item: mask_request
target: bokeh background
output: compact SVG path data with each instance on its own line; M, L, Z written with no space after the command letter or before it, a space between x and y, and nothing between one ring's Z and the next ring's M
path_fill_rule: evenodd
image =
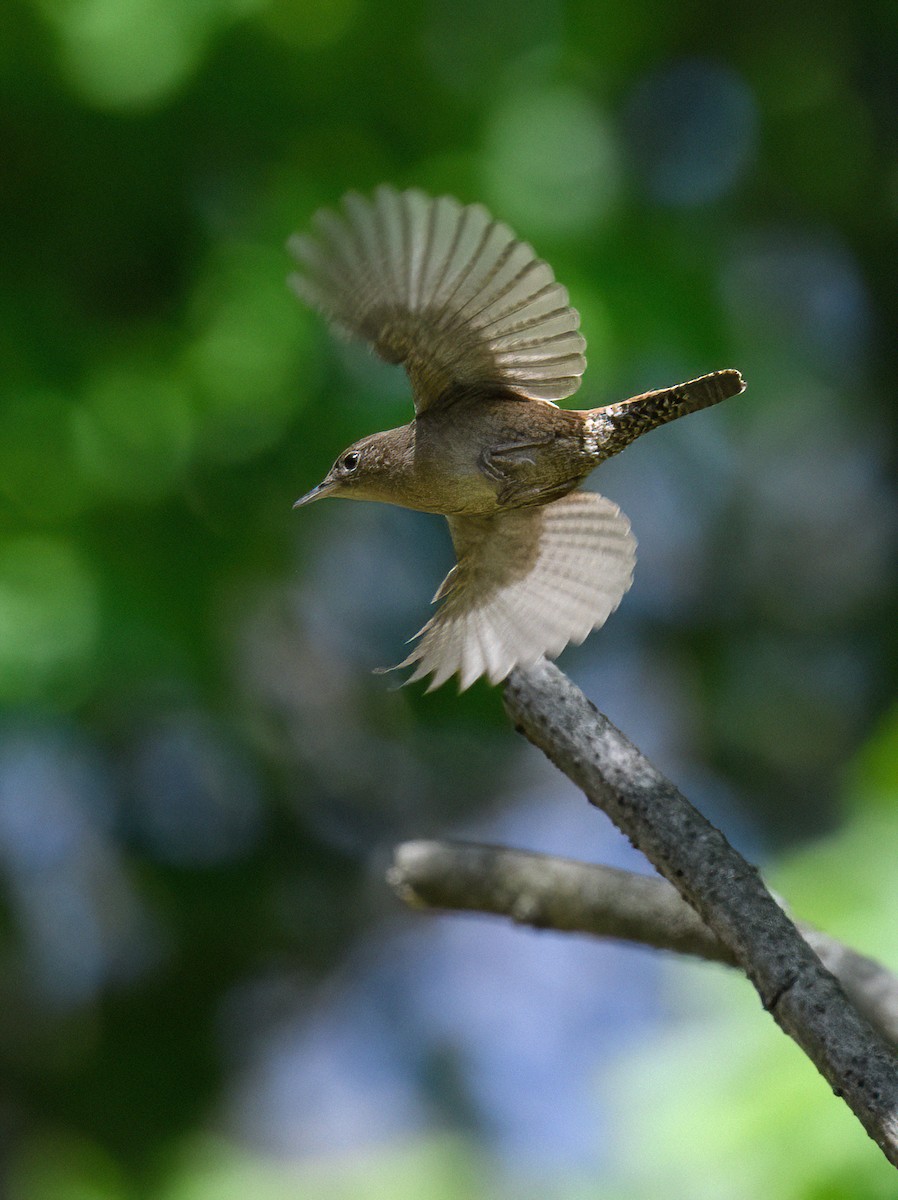
M602 468L596 483L630 515L641 546L636 584L607 627L560 661L589 694L765 871L800 914L898 968L898 745L895 236L898 207L898 8L882 1L721 7L697 0L3 0L0 20L0 1194L19 1200L326 1198L805 1198L893 1196L893 1172L740 980L716 968L480 920L405 914L384 884L391 845L405 837L469 836L640 868L636 853L505 724L497 690L421 692L370 672L399 659L451 557L441 520L362 504L290 509L350 440L409 418L405 378L329 333L287 293L285 238L344 192L388 181L484 202L551 262L580 310L591 364L575 404L601 404L719 367L740 367L750 384L745 396L651 435Z

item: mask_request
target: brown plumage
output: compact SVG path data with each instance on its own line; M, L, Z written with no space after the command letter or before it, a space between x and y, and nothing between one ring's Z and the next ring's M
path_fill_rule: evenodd
M631 583L636 545L627 520L612 502L594 493L576 490L593 468L650 429L743 391L740 373L729 369L601 408L582 411L562 410L554 403L576 391L586 364L578 314L548 266L482 207L381 186L370 200L351 193L342 200L342 213L318 212L311 236L291 238L290 247L302 268L290 281L297 293L346 333L368 340L383 359L404 365L411 381L416 414L409 425L364 437L342 453L322 483L297 502L298 506L328 495L380 501L447 516L458 562L435 595L441 607L419 633L417 646L399 667L415 666L410 681L432 674L431 689L458 672L462 689L482 675L497 684L516 666L555 656L570 642L578 643L608 618Z

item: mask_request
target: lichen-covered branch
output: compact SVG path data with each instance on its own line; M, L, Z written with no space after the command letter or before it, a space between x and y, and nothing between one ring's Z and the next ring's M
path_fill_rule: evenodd
M892 1164L898 1166L898 1059L856 1008L764 886L758 873L659 771L603 716L555 665L543 659L529 670L516 669L505 684L505 706L515 725L600 807L676 889L732 954L781 1028L800 1045L837 1094L841 1095Z

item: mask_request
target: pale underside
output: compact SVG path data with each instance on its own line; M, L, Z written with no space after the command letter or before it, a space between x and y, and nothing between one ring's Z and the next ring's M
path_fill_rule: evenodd
M547 264L481 207L381 186L370 200L352 193L343 199L342 211L317 213L311 235L291 239L290 247L301 267L290 281L296 292L346 333L367 340L384 360L403 363L410 377L417 414L444 403L461 389L503 387L526 403L554 402L575 393L586 364L578 314ZM610 501L591 493L577 492L547 504L502 511L490 517L448 517L458 563L436 595L442 605L420 633L417 647L400 666L415 666L411 680L431 674L434 688L457 672L463 689L483 675L496 684L515 667L557 654L570 642L578 643L608 618L631 583L636 547L626 519Z

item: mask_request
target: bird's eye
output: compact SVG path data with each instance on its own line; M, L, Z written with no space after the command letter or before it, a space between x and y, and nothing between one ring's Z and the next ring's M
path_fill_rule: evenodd
M355 451L351 451L344 455L341 461L341 466L345 472L353 472L357 467L360 460L360 454Z

